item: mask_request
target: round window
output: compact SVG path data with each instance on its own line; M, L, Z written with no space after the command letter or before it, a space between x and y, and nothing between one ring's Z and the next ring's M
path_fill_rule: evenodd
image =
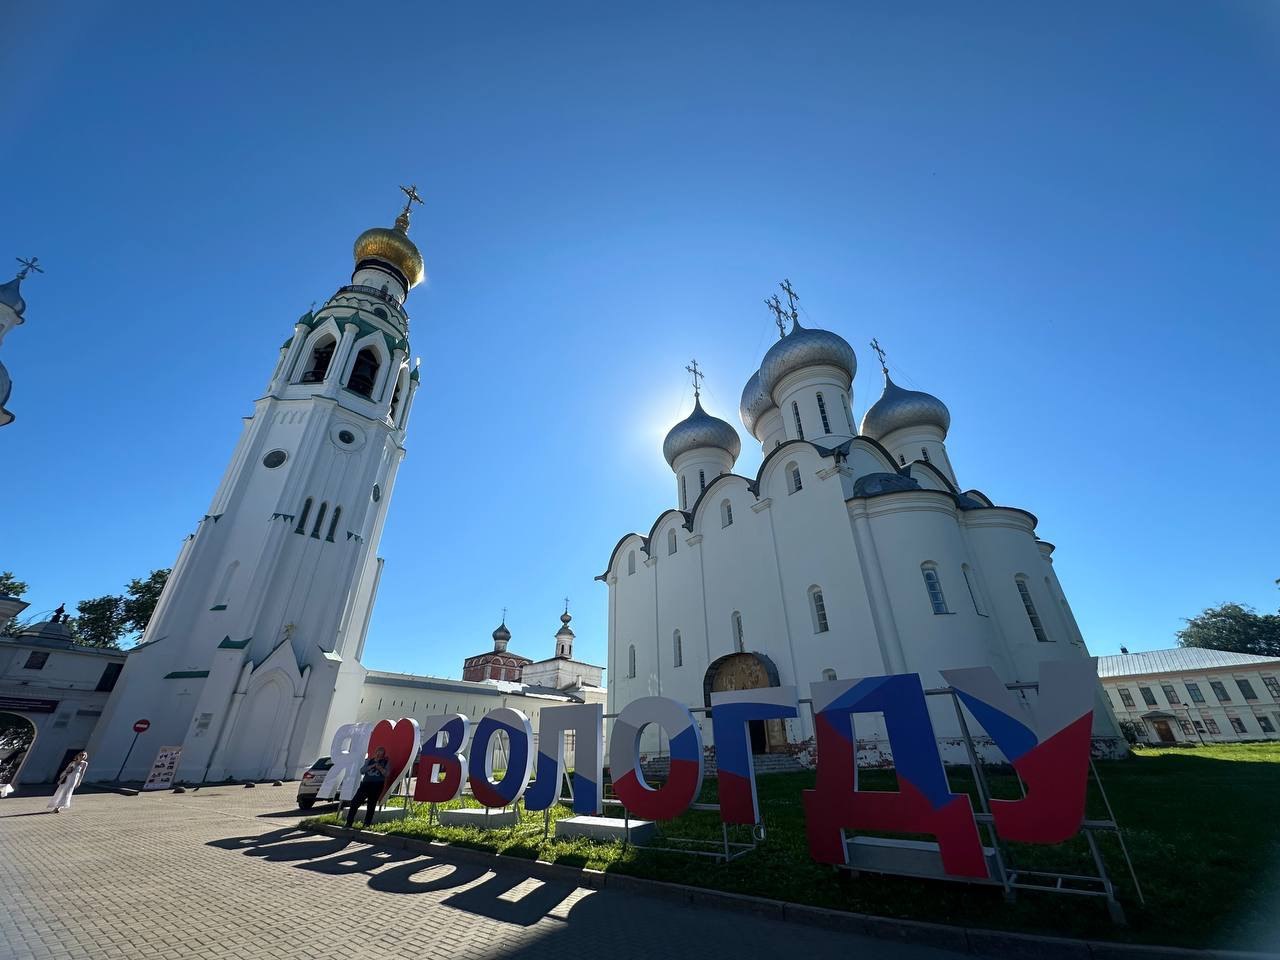
M372 498L374 502L380 501L381 497L381 489L379 484L374 484L372 491Z
M276 468L286 462L287 458L287 454L282 450L274 450L265 455L262 462L266 468Z
M338 439L345 444L351 444L355 442L355 436L350 430L343 430L338 433Z

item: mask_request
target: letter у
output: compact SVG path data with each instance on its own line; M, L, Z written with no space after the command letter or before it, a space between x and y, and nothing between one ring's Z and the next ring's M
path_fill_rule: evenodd
M574 761L571 787L573 810L576 814L587 815L598 814L603 806L603 704L569 705L545 708L540 712L540 719L535 779L524 796L525 809L536 811L548 809L559 800L565 771L565 733L574 730Z

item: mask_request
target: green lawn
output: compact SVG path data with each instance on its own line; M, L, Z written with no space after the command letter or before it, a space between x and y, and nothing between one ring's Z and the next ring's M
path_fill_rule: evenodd
M612 844L543 840L543 813L525 813L516 827L488 832L430 825L424 815L375 827L378 831L441 841L518 856L872 914L975 926L1048 932L1066 936L1132 940L1195 947L1275 949L1278 939L1273 914L1278 887L1274 869L1280 830L1273 804L1280 793L1280 744L1246 744L1173 749L1140 749L1132 759L1098 763L1100 774L1125 836L1147 903L1139 906L1115 837L1103 836L1102 847L1131 924L1123 929L1111 924L1103 900L1020 891L1014 904L1004 903L999 889L867 875L855 878L812 861L808 856L800 792L813 784L811 772L759 777L758 794L769 837L755 851L731 863ZM1056 847L1011 845L1012 858L1021 866L1093 872L1082 837ZM694 811L663 827L663 844L678 838L720 839L718 814ZM894 789L893 773L877 771L862 777L863 787ZM995 795L1017 797L1015 779L1007 775L992 778ZM973 787L966 768L950 771L954 791ZM1104 809L1097 794L1090 796L1089 817L1103 818ZM703 800L715 801L716 780L707 780ZM552 817L571 815L567 808L558 807ZM307 823L336 821L332 814Z

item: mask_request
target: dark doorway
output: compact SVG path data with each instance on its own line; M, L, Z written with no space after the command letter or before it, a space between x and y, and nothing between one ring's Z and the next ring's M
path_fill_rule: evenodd
M0 714L0 783L15 783L23 763L35 739L35 727L29 720L21 715L6 712Z
M1160 742L1170 744L1177 742L1168 720L1158 719L1151 721Z

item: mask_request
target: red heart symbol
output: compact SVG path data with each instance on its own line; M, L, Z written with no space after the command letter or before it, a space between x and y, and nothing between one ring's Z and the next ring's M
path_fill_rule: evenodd
M384 748L388 759L388 775L384 785L383 798L389 792L412 759L418 737L418 728L415 720L403 718L393 723L384 719L376 725L369 738L367 755L372 758L378 747Z

